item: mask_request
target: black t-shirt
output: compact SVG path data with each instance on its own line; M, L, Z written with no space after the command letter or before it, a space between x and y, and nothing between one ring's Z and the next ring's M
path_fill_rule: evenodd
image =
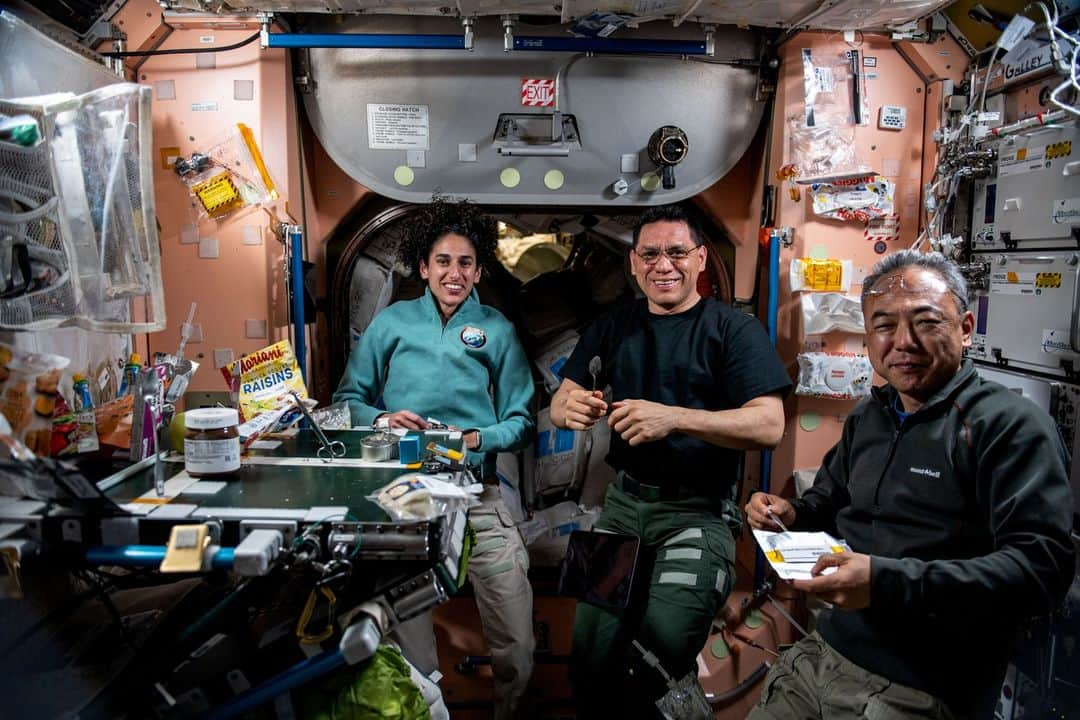
M652 315L644 298L619 307L599 318L587 328L560 374L589 389L594 382L588 368L591 359L598 356L603 364L595 387L612 386L613 400L642 399L685 408L711 410L734 409L759 396L790 391L791 381L758 320L711 298L704 298L691 309L675 315ZM608 463L644 482L660 483L673 478L697 487L716 488L717 478L734 480L740 451L715 445L679 432L661 440L632 447L613 431Z

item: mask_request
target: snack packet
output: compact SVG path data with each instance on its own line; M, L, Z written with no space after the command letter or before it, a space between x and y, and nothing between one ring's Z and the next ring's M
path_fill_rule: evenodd
M94 409L75 411L70 408L63 396L58 396L52 420L52 432L50 454L54 457L97 451L99 446Z
M342 401L315 410L311 413L313 419L322 430L348 430L352 427L350 410L346 402Z
M283 432L301 419L304 414L290 395L277 409L264 412L238 426L238 430L242 444L245 448L262 436ZM310 410L317 405L317 401L310 399L304 399L304 405Z
M873 371L867 355L847 353L813 353L800 353L797 357L799 368L798 384L795 390L795 395L837 399L858 399L869 395L872 385Z
M48 456L51 448L53 413L57 402L62 371L70 362L68 358L51 354L33 353L0 343L0 410L11 425L13 437L22 442L39 456Z
M221 371L235 396L242 423L246 422L265 412L289 406L292 402L291 392L295 392L303 399L309 397L289 340L282 340L270 346L243 356L222 368Z

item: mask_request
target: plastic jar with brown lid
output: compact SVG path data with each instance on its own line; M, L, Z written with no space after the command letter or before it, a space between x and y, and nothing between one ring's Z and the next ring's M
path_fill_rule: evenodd
M236 409L226 408L202 408L187 411L184 415L185 428L184 449L185 470L193 477L203 477L230 474L240 469L240 439L238 429L239 417Z

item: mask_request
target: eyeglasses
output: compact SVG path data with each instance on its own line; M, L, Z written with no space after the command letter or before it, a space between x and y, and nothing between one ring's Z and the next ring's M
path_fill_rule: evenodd
M634 250L635 254L647 265L651 266L657 263L661 256L666 256L671 263L677 264L687 260L696 248L689 249L682 247L677 246L665 248L663 251L653 248L648 248L642 251Z
M948 292L958 299L961 312L967 309L968 305L967 299L956 293L943 278L929 277L925 275L916 279L905 279L904 274L892 274L877 279L869 289L864 289L864 296L871 297L897 293L918 294L939 294Z

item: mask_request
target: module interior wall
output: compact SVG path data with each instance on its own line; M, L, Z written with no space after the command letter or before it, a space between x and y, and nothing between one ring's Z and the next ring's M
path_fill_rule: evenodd
M153 87L154 184L157 202L168 327L150 338L150 351L175 351L192 301L198 303L194 322L202 326L202 340L189 342L186 355L203 364L190 386L195 391L221 391L225 386L215 367L215 350L231 350L235 357L272 343L287 334L287 301L282 273L283 249L271 230L273 215L286 219L285 205L289 195L288 149L289 99L284 50L263 50L255 43L236 50L208 55L179 54L151 57L139 69L136 81ZM168 158L204 150L234 134L238 122L251 127L282 199L269 209L243 208L217 221L199 215L193 196L173 171ZM251 36L253 29L224 30L178 27L168 36L160 49L229 45ZM264 321L267 332L261 337L247 337L245 320ZM217 257L208 257L212 244L217 243Z
M876 58L876 67L862 67L868 75L865 85L870 108L869 124L854 129L855 148L866 163L895 183L895 208L900 217L900 236L886 246L889 253L911 246L918 234L920 191L923 180L924 82L887 39L867 34L856 44L862 56ZM852 259L855 269L851 295L859 295L862 279L881 256L864 237L864 227L860 222L830 220L813 215L808 187L802 187L802 201L791 200L786 183L779 188L776 225L794 227L794 243L781 251L778 351L795 378L797 374L797 354L804 351L865 353L864 335L841 333L807 337L803 331L800 293L791 292L788 276L791 259L806 257ZM774 454L771 476L773 491L789 496L793 494L792 474L794 470L815 468L839 438L844 420L856 402L793 396L786 403L787 420L784 438ZM782 66L773 125L772 161L768 170L771 179L782 165L799 161L789 147L788 117L804 115L804 97L801 49L809 47L817 58L843 53L849 47L838 33L801 33L781 47ZM901 131L877 129L879 109L885 104L907 107L907 126ZM750 474L757 477L757 465L748 463Z

